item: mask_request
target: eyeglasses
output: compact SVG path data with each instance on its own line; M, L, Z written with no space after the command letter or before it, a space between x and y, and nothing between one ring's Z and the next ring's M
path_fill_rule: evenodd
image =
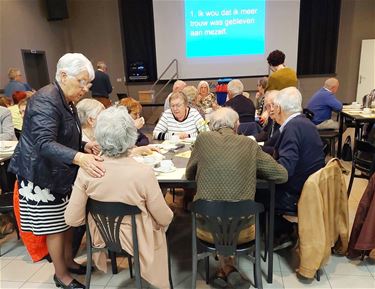
M78 79L78 78L74 76L70 76L68 77L72 77L74 78L79 82L79 86L82 88L86 88L88 90L92 87L92 83L89 82L88 84L87 81L83 79Z
M180 108L184 106L184 103L178 103L177 104L173 104L172 103L171 108Z

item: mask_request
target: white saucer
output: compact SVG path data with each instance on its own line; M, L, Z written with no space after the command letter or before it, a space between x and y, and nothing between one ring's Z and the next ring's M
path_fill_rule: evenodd
M157 172L166 173L170 173L175 171L176 169L176 167L166 168L160 167L158 167L153 169Z

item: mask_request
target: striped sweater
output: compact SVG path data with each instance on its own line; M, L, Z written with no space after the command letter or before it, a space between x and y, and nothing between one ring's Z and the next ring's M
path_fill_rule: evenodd
M189 108L187 116L184 120L178 121L173 115L171 109L164 111L155 128L153 132L153 139L164 140L171 139L173 135L179 133L183 132L187 133L191 137L196 137L199 132L206 131L209 129L203 118L195 108Z

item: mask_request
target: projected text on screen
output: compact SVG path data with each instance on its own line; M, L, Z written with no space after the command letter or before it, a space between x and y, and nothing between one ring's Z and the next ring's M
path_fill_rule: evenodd
M190 58L197 57L248 55L264 54L265 48L265 0L246 1L240 0L236 1L232 0L185 0L185 21L186 57Z

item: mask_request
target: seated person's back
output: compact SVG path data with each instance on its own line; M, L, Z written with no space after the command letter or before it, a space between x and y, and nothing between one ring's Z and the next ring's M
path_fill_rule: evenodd
M228 101L223 106L230 107L236 111L239 115L239 119L240 123L249 122L255 122L255 106L253 102L242 94L244 89L242 82L238 79L234 79L228 83L227 89L228 91Z
M106 171L104 176L100 178L94 178L88 175L84 170L80 169L77 176L69 203L65 213L66 224L77 226L84 223L87 198L105 202L120 202L139 207L142 213L136 216L141 272L142 277L158 288L169 288L168 275L168 269L167 246L165 232L173 217L173 213L166 204L152 168L146 165L136 162L133 158L128 156L128 149L134 146L137 138L137 131L132 120L124 106L112 107L102 112L98 117L95 129L95 138L101 147ZM130 218L124 218L120 231L120 239L122 247L129 253L133 255ZM94 244L103 245L103 241L92 219L89 219ZM105 261L102 265L106 266Z
M324 87L320 89L312 96L307 105L307 109L309 109L314 115L312 120L314 124L319 125L326 121L331 120L332 115L332 111L336 112L341 111L343 106L341 102L336 98L335 94L338 90L339 84L338 80L334 78L330 78L325 81ZM338 128L338 124L336 124L334 128Z

